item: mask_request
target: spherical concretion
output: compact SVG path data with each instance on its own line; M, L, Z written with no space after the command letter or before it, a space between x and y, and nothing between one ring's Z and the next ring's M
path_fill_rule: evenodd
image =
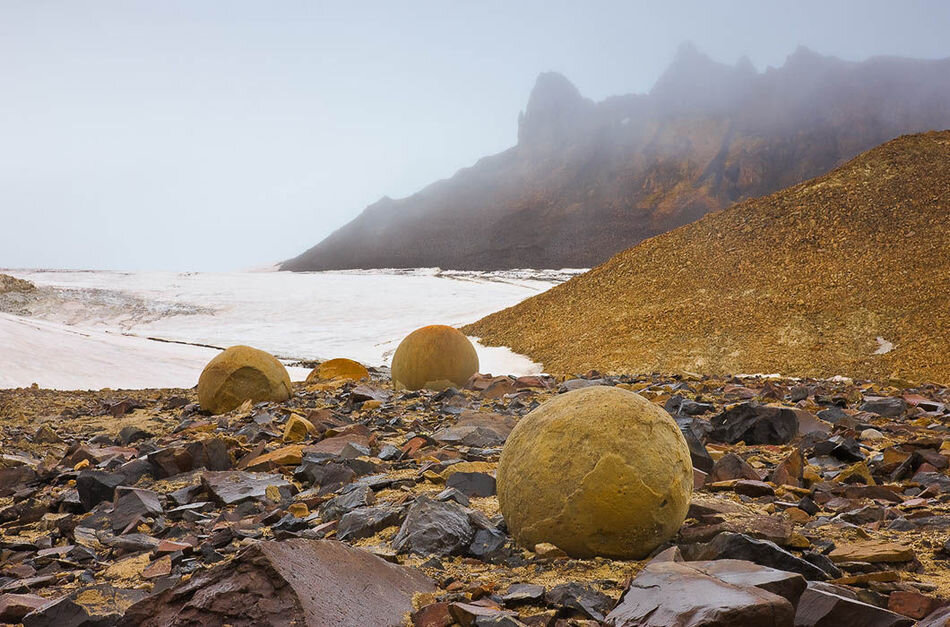
M338 380L352 380L357 381L369 377L369 373L366 367L359 363L353 360L345 358L337 358L323 362L313 369L306 379L308 383L319 381Z
M474 347L467 337L455 328L442 325L430 325L413 331L399 344L393 357L391 369L394 386L398 389L416 390L421 388L440 389L455 386L463 386L478 369L478 357Z
M497 492L501 510L510 531L519 544L528 548L543 542L553 544L575 558L600 556L623 559L641 559L675 534L685 519L693 485L692 465L687 444L675 421L667 412L635 393L615 387L595 386L569 392L551 399L521 419L506 441L497 469Z
M239 345L230 347L215 357L208 363L199 377L198 386L198 397L201 408L214 414L224 413L238 407L247 400L254 402L267 401L283 401L290 397L292 389L289 375L285 367L273 356L266 352L246 346Z

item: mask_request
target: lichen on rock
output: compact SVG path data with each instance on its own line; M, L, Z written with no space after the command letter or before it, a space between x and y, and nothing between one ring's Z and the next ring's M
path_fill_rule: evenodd
M603 386L593 386L557 396L523 418L509 436L499 462L497 475L499 503L510 531L522 546L531 547L542 542L552 543L574 557L602 556L625 559L640 559L676 533L685 518L692 489L692 467L686 442L675 422L664 410L631 391Z
M443 325L430 325L411 332L398 346L392 361L392 378L395 387L413 390L424 388L431 389L442 389L454 386L462 387L473 374L477 372L479 364L478 357L473 345L466 336L456 329Z
M253 402L268 401L285 401L290 397L292 388L289 375L285 367L275 357L263 351L238 344L229 348L211 360L200 375L198 383L198 395L201 408L214 414L219 414L232 410L249 400Z

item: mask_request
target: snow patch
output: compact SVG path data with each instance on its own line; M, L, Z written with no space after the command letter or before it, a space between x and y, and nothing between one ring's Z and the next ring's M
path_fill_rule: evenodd
M13 275L33 281L43 291L39 301L29 303L28 310L3 313L0 347L0 387L38 385L61 389L92 388L191 387L217 348L243 343L265 350L288 362L348 357L370 366L388 365L399 342L411 331L427 324L463 325L537 294L581 272L577 270L515 270L497 273L448 271L432 268L401 271L188 273L57 271L9 271ZM542 366L503 347L486 347L476 343L482 373L523 375L540 373ZM308 373L302 369L291 378L301 381Z
M879 347L872 353L875 355L881 355L886 354L890 352L894 349L894 344L886 340L883 337L879 336L875 338Z

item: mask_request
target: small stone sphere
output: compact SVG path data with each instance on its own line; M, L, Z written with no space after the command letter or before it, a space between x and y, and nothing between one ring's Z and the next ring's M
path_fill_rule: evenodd
M286 369L275 357L264 351L241 345L236 345L229 348L213 358L205 367L199 378L198 385L198 398L202 409L213 414L224 413L238 407L249 399L253 402L270 401L284 401L290 397L292 390L290 378Z
M320 364L310 372L306 381L309 383L320 381L343 380L349 380L358 381L369 377L369 373L366 367L359 363L353 360L345 358L334 358Z
M416 390L424 388L437 390L455 386L461 387L477 372L479 364L475 348L466 336L455 328L443 325L430 325L413 331L399 344L393 357L391 369L394 386L398 389Z
M503 517L516 542L529 549L540 543L552 543L576 559L598 556L620 559L641 559L676 533L685 519L693 487L693 472L688 446L677 424L666 411L637 394L617 387L593 386L556 396L520 419L504 446L497 469L497 493Z

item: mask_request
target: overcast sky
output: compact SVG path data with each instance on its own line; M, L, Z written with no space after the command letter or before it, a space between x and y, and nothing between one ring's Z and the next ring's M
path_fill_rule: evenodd
M383 195L401 197L515 143L518 116L540 71L561 71L589 98L648 91L682 42L688 40L715 59L731 63L745 53L759 69L780 64L799 44L853 61L881 54L929 58L950 57L950 2L672 2L438 1L375 2L140 0L93 1L0 0L0 267L191 270L231 270L265 265L299 254Z

